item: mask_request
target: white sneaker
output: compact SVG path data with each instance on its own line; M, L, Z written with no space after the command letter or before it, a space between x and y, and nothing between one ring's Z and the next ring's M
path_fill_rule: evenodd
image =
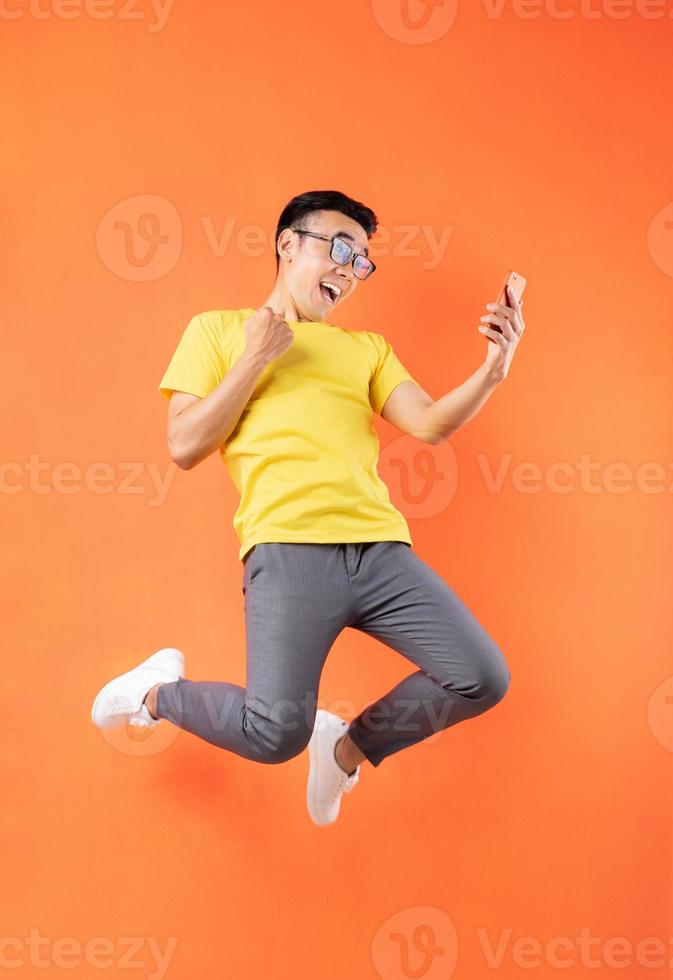
M317 709L314 729L309 744L309 774L307 788L307 805L310 816L314 823L323 826L334 822L338 818L342 792L351 792L358 781L360 766L349 776L341 767L335 758L335 745L348 729L348 723L337 715L323 709Z
M153 654L134 668L110 681L102 687L94 700L91 713L92 720L99 728L110 728L127 723L136 726L155 728L161 719L153 718L143 700L151 688L158 683L173 682L184 676L184 656L180 650L173 648L163 648Z

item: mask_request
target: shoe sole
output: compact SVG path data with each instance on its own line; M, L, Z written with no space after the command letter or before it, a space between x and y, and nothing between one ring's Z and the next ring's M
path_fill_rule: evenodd
M163 648L129 670L111 680L101 688L93 702L91 712L91 718L93 723L100 727L95 719L97 708L107 694L111 686L127 675L141 668L149 667L155 669L162 670L173 680L175 676L184 678L184 654L175 648Z

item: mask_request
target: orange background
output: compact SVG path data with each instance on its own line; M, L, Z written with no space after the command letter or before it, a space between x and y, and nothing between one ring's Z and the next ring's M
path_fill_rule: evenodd
M248 978L558 977L545 944L567 936L565 976L666 977L670 971L637 964L636 943L671 936L671 766L670 673L672 360L671 18L589 16L569 1L570 17L525 17L507 4L500 18L465 2L443 35L420 44L394 2L231 6L176 1L161 31L148 3L139 18L94 19L82 5L77 16L37 16L17 0L2 15L3 115L3 618L5 655L2 754L5 800L0 818L4 845L3 956L22 958L14 977L34 975L26 938L32 928L50 940L41 952L57 974L55 939L108 937L118 959L105 971L80 958L70 976L156 976L146 945L135 957L145 968L122 969L122 936L178 940L165 975L172 980L217 976ZM274 282L272 238L280 210L295 193L339 189L373 207L381 223L377 276L333 317L341 327L381 331L422 386L437 398L477 370L488 344L475 328L510 267L527 276L526 331L507 379L475 418L441 448L412 444L379 418L383 476L410 525L416 552L454 588L502 647L513 675L509 694L491 711L363 771L335 826L315 828L305 811L306 752L283 766L254 765L165 723L149 738L108 740L90 723L90 703L102 684L164 645L184 650L189 678L245 682L245 634L238 544L231 522L238 499L217 454L189 473L171 464L165 440L166 404L156 389L188 319L199 311L261 305ZM401 655L350 628L340 635L323 671L319 704L350 718L414 669ZM592 492L564 473L571 492L524 492L511 475L519 463L578 465L584 453L595 463ZM661 465L663 493L632 484L620 493L607 480L613 463ZM421 455L430 450L449 490L424 508ZM150 208L164 237L149 265L140 219ZM631 945L630 966L606 966L606 945L614 936ZM489 493L480 461L509 466L502 489ZM583 930L597 940L598 969L585 965L577 939ZM451 237L434 269L423 228ZM248 224L260 229L264 243L254 256L235 237ZM514 943L527 937L541 945L539 967L529 950L517 959ZM110 493L96 489L92 466L111 466ZM501 967L492 969L482 946L506 944ZM171 482L158 502L151 472ZM213 245L230 221L235 231L227 245ZM429 927L435 951L420 971ZM410 0L413 18L425 16L421 0ZM28 466L40 461L40 490Z

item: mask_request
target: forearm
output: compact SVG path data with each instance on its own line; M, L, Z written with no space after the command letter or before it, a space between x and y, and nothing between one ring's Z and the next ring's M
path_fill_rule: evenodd
M432 434L428 441L439 442L447 438L468 421L478 412L491 395L502 379L492 373L486 365L482 364L465 382L428 406L426 418L426 431Z
M172 457L182 469L191 469L223 444L235 428L267 362L259 355L245 351L237 360L217 387L205 397L187 407L174 418L168 437L169 450Z

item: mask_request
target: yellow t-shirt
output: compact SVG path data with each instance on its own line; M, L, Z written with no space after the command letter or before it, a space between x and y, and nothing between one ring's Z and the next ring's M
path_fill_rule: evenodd
M373 424L373 411L379 413L395 386L405 380L415 380L399 361L390 344L378 333L348 330L323 322L288 322L295 336L290 348L264 368L234 430L219 451L241 498L232 522L240 542L239 560L256 544L264 542L312 542L335 543L395 540L413 544L405 517L390 502L389 491L376 469L380 446ZM167 399L175 389L204 398L217 386L244 351L246 341L244 325L255 309L206 311L193 317L186 327L158 388Z

